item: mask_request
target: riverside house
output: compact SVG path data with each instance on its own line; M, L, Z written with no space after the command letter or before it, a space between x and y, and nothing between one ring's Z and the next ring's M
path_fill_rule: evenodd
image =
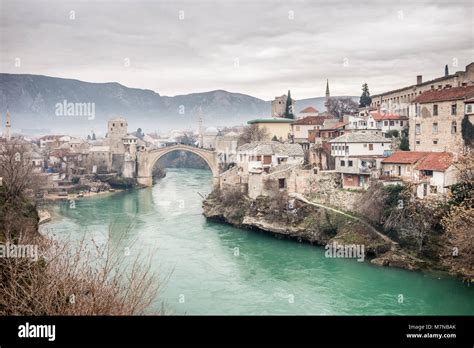
M457 182L457 168L453 165L454 155L448 152L427 152L405 151L399 151L382 160L382 176L379 178L386 184L395 184L412 183L416 185L416 190L418 198L424 198L428 196L444 195L448 193L450 186Z
M341 174L342 184L343 188L363 189L369 186L371 178L378 178L380 173L381 165L382 160L390 154L391 140L375 134L356 132L358 133L347 133L330 141L331 150L331 154L335 159L335 171Z
M263 172L268 173L271 168L282 164L295 165L303 164L304 160L304 152L301 146L297 144L285 144L274 141L262 141L260 142L254 142L242 145L237 150L237 164L240 172L244 174L253 173L259 174Z

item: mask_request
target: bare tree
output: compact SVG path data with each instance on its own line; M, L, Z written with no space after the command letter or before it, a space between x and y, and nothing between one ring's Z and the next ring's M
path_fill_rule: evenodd
M260 128L257 124L254 124L244 127L243 132L239 137L239 138L238 142L239 146L244 144L249 143L256 141L263 141L268 139L269 137L268 133L266 129L267 128Z
M39 185L39 179L34 172L35 167L30 158L31 150L31 145L20 140L16 140L0 145L0 177L2 177L2 184L5 196L5 200L6 204L13 205L18 201L21 201L24 197L28 189L37 189Z
M357 112L358 108L358 104L352 98L348 97L344 97L340 98L331 98L329 102L329 112L338 118L342 118L344 115L349 114L356 112Z

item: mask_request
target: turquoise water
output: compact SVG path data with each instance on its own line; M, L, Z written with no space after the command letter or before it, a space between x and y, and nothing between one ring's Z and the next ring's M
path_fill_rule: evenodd
M97 241L109 240L115 247L130 251L130 256L124 256L126 262L135 260L136 256L151 257L152 267L163 279L168 278L154 306L160 309L162 302L174 314L252 314L387 315L405 315L474 314L474 289L453 278L374 266L366 262L360 263L354 260L325 258L323 248L279 238L260 232L241 230L225 224L209 222L202 216L201 196L210 193L212 182L210 171L194 169L167 169L167 176L151 188L119 193L109 196L78 200L74 210L66 203L52 207L56 216L52 223L43 226L44 232L53 233L59 238L80 238L85 234ZM109 223L114 223L113 232L108 236Z

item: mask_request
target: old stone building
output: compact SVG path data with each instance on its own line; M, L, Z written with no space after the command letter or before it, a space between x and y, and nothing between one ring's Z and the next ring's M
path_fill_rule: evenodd
M272 117L284 117L286 109L286 107L288 96L285 94L281 95L283 96L275 97L275 98L272 102ZM291 99L291 103L294 112L296 105L296 101L293 99Z
M463 144L461 132L461 123L464 116L468 110L469 99L474 98L474 85L461 87L449 87L439 90L430 90L420 95L414 99L411 106L412 114L410 118L409 136L410 150L415 151L458 152Z
M119 173L123 172L122 171L124 159L124 154L125 150L123 141L122 139L127 135L128 131L128 127L127 120L122 117L118 117L108 120L108 126L106 140L106 145L109 146L112 158L112 171Z
M410 116L410 108L409 106L413 99L419 96L424 92L432 90L441 90L447 87L457 87L474 85L474 62L467 65L464 71L457 71L456 73L443 76L429 81L423 82L421 74L417 76L416 84L379 94L372 96L372 100L371 107L374 108L380 107L390 112L397 113L404 116Z

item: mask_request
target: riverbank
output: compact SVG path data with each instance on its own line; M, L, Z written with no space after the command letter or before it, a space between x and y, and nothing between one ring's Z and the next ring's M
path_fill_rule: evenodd
M375 228L372 224L358 216L321 204L311 202L302 195L298 194L287 196L282 194L277 197L258 197L253 200L236 190L229 189L225 191L215 190L203 201L203 215L209 220L227 223L239 228L256 229L289 238L325 247L333 245L363 245L365 257L373 265L399 268L414 271L442 271L441 265L430 260L422 259L401 248L399 243Z
M88 192L85 192L81 195L80 195L76 193L70 193L65 196L66 195L52 194L45 194L43 198L47 201L53 201L70 200L75 199L90 198L98 196L105 196L114 194L120 192L125 191L121 189L115 189L112 191Z

